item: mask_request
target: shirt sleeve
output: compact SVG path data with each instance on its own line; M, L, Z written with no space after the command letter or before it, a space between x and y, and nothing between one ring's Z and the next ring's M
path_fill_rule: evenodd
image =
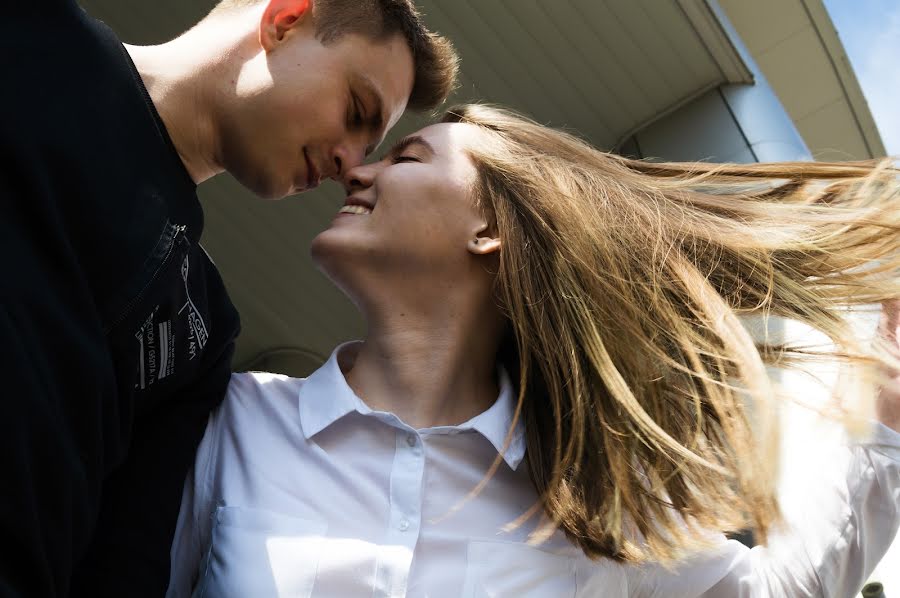
M219 410L212 412L203 438L198 448L194 465L186 478L171 553L170 579L166 598L189 598L199 578L205 547L209 545L212 522L211 515L213 511L211 486L219 424Z
M878 423L872 437L865 442L843 448L845 473L833 482L811 490L810 507L803 517L788 522L781 531L770 535L768 544L750 549L735 541L724 541L713 550L698 556L671 570L655 567L642 569L639 596L701 596L707 598L758 598L778 596L820 596L830 598L850 598L856 596L872 571L889 548L900 524L900 434Z

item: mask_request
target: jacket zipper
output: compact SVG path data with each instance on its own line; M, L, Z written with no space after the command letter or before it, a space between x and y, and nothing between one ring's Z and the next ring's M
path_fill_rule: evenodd
M104 330L104 334L108 334L111 330L120 324L143 298L145 294L159 276L171 259L175 251L186 231L186 225L177 225L173 234L172 239L161 262L148 280L138 293L129 301L120 313Z

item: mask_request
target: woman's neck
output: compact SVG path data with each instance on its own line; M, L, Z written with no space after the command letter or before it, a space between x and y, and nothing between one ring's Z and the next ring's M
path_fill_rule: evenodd
M442 306L428 313L412 313L394 305L389 315L369 319L369 333L345 373L349 385L372 409L394 413L409 425L418 428L460 424L486 410L497 399L496 355L503 324L495 313L479 314L451 308L443 301Z

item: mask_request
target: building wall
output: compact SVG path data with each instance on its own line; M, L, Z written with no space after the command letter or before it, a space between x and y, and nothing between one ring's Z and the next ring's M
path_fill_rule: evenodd
M777 98L762 78L753 85L728 85L712 90L691 103L643 128L623 143L619 149L624 153L638 157L671 161L749 162L811 160L811 155Z

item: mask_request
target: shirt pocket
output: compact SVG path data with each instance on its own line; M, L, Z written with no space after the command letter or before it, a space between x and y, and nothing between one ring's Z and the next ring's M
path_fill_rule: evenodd
M467 563L462 598L545 598L551 596L555 598L574 598L576 594L576 559L570 555L553 553L523 544L488 541L470 541L467 550Z
M221 506L215 512L210 545L201 569L202 577L193 595L198 598L245 598L250 597L309 598L315 581L319 558L327 529L326 523L262 510L228 506Z

